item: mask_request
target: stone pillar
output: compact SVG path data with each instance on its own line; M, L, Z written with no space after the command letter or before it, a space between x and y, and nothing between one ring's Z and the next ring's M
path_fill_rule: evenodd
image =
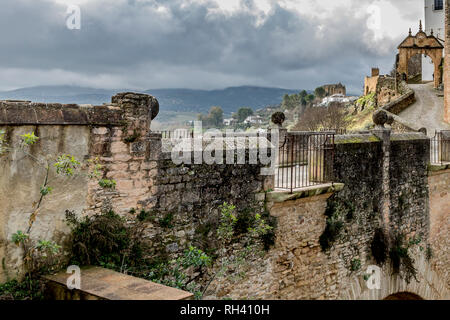
M145 137L150 130L151 122L157 115L159 111L159 104L155 97L145 94L141 94L129 92L119 93L112 97L112 103L116 104L124 110L124 119L127 125L125 134L135 134L134 130L139 130L138 134Z
M408 54L403 52L406 49L400 49L399 56L400 57L397 70L401 77L402 77L403 74L408 74Z
M382 224L384 232L390 242L390 206L391 202L390 195L390 172L389 174L390 166L390 137L391 133L390 129L383 128L379 128L372 131L373 134L382 140L383 159L382 178L382 188L383 192L382 207Z
M440 62L438 63L434 63L434 88L439 88L441 76L440 65L441 60L440 59L436 59Z
M382 174L382 185L383 197L381 205L381 210L382 214L381 219L381 223L384 233L387 238L389 244L391 240L390 223L390 206L391 204L390 191L390 142L391 130L384 127L385 124L390 121L389 117L385 111L381 110L374 113L373 120L376 126L372 133L380 139L382 140L383 161Z
M444 62L445 62L443 79L444 83L444 102L445 106L444 113L444 121L450 123L450 0L446 0L445 7L445 13L446 18L445 23L445 57Z
M150 141L149 137L151 120L160 107L156 99L149 95L126 92L118 94L112 97L113 107L121 110L121 124L116 124L112 126L96 127L92 129L92 140L91 157L99 159L104 171L103 179L115 180L117 186L112 190L104 190L94 181L90 182L88 194L90 209L87 213L112 210L123 215L127 214L131 208L142 209L148 202L150 191L152 186L151 171L155 167L155 163L148 160L159 153L161 149L158 144L158 137Z

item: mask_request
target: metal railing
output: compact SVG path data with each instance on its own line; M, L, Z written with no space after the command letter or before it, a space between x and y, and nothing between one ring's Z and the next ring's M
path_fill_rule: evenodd
M152 131L156 133L161 133L163 139L175 139L194 138L194 129L179 129L171 131L167 130L168 131ZM257 137L264 136L264 132L216 132L212 134L214 137L218 137L222 136L223 138L228 137ZM270 139L271 129L265 131L265 136ZM196 135L202 137L206 136L206 131L205 133L198 134Z
M337 135L344 135L349 133L350 132L346 130L348 129L341 128L337 128L339 129L322 129L318 131L323 132L333 132Z
M435 136L431 138L430 153L430 160L432 164L439 164L450 163L450 130L446 130L442 131L436 131Z
M287 132L284 138L280 143L278 161L275 177L275 188L291 191L291 193L296 189L333 182L334 137L336 132Z
M168 131L170 130L160 131L154 131L157 133L161 133L162 135L162 139L176 139L193 138L194 134L194 133L193 129L176 129L178 130Z

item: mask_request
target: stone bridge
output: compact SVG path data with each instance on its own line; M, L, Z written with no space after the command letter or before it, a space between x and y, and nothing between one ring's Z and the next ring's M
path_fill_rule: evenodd
M252 267L237 281L212 281L205 298L294 299L383 299L398 294L426 299L449 299L449 239L450 168L429 166L430 140L420 133L393 134L385 140L379 132L336 137L334 168L335 183L289 193L273 191L274 176L261 176L262 164L175 164L171 159L171 150L166 148L161 135L149 131L155 108L159 107L156 99L147 95L124 93L114 96L111 103L101 106L88 106L10 102L0 102L0 129L4 130L7 142L13 144L19 140L21 134L33 131L41 139L30 151L35 156L69 153L81 160L98 158L104 169L104 178L117 180L117 189L107 192L85 177L77 177L71 183L52 175L54 192L43 204L32 230L31 237L65 243L69 232L64 215L66 209L74 210L78 215L90 215L111 209L128 218L131 208L150 210L161 220L170 213L173 217L171 230L157 225L149 225L149 236L155 239L150 254L175 257L191 244L199 246L215 242L215 233L202 231L217 221L220 214L218 206L224 202L233 203L237 208L263 213L267 210L277 221L275 243L265 255L250 263ZM25 230L32 211L32 199L38 198L43 174L17 152L0 157L0 282L22 275L21 250L11 242L11 235L18 230ZM380 229L388 231L388 237L402 234L407 243L414 243L407 249L417 271L416 277L407 282L402 263L398 274L394 272L389 253L401 248L376 238ZM368 266L381 267L380 289L369 289L367 285ZM385 262L378 262L374 255L374 245L384 244Z

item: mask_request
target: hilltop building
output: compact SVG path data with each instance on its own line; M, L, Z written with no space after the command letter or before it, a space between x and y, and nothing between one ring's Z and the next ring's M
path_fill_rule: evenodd
M258 116L248 116L244 121L245 124L261 124L265 121L264 120L262 117Z
M326 93L326 96L330 96L336 94L341 94L345 96L346 94L346 87L340 83L336 84L330 84L322 86Z
M335 102L337 103L344 104L352 102L358 99L356 98L358 97L348 97L342 94L335 94L324 98L322 101L318 106L321 107L328 107L331 103Z
M237 120L233 118L225 118L227 119L223 119L223 124L226 126L231 126L237 123Z
M366 76L364 82L364 95L367 95L371 93L376 92L378 83L378 80L380 76L379 68L372 68L371 75L370 77Z

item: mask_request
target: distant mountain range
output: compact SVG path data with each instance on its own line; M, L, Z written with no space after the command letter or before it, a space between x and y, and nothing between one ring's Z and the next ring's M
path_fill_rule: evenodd
M158 99L161 111L175 111L203 113L208 111L211 106L221 106L225 113L229 114L236 111L239 107L246 106L256 109L281 103L284 94L292 94L297 93L302 90L297 90L250 86L242 86L216 90L169 89L154 89L142 91L145 93L150 94ZM67 103L100 105L104 103L110 102L112 96L118 92L132 91L134 90L122 89L113 90L89 88L73 86L38 86L3 92L0 92L0 100L29 100L35 102L48 102Z

